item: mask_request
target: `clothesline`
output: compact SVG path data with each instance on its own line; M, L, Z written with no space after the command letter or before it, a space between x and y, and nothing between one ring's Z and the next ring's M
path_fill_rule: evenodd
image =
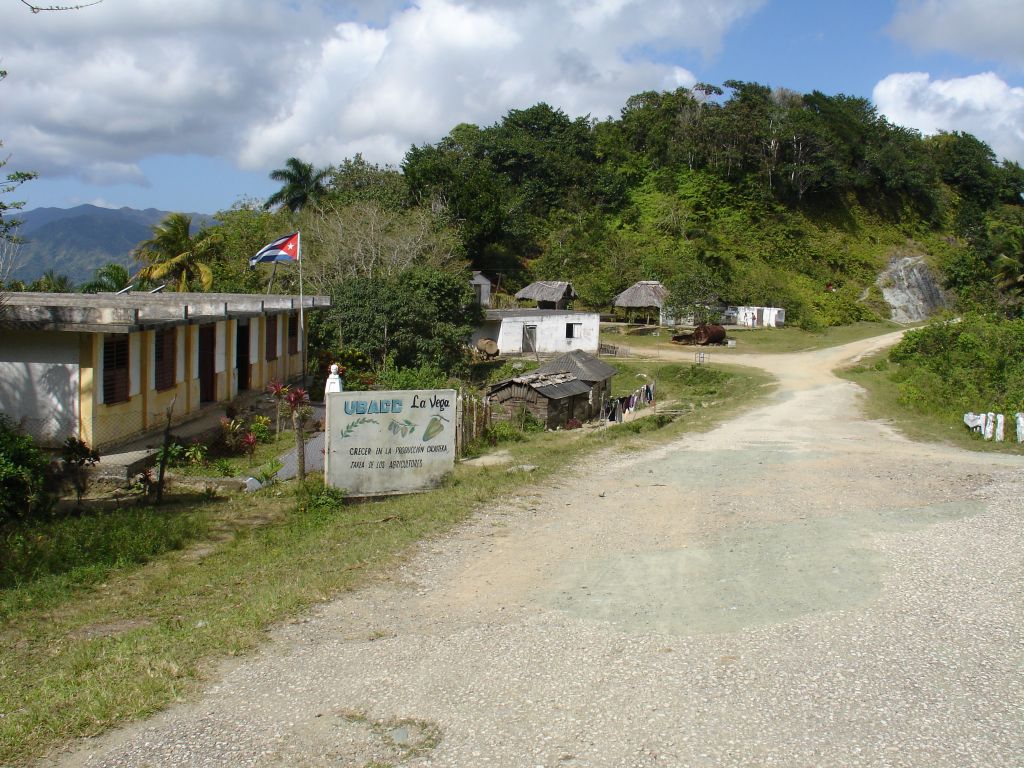
M628 395L613 398L606 404L602 418L607 421L622 423L628 415L655 402L656 384L652 382L644 385Z

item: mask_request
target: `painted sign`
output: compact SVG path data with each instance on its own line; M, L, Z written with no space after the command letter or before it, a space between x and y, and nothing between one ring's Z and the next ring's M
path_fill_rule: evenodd
M325 484L345 489L350 496L369 496L413 492L435 487L444 475L454 468L455 453L456 393L453 389L330 393L326 395Z

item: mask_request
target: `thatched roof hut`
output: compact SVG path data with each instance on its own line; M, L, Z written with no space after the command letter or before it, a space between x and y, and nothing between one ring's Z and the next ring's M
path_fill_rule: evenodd
M515 295L516 300L529 300L536 301L539 309L564 309L572 299L578 298L571 283L564 281L537 281L518 291Z
M655 307L661 309L669 292L659 281L640 281L616 296L613 300L613 306L631 309L641 309Z
M658 281L640 281L616 296L613 300L613 306L624 308L628 310L642 309L647 311L647 322L650 323L650 309L654 308L658 310L659 316L659 324L664 324L665 320L663 310L665 302L670 292Z

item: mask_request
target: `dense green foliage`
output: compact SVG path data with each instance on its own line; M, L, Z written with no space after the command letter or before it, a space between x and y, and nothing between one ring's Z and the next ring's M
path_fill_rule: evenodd
M968 315L959 321L935 322L926 327L908 332L890 354L889 359L895 366L890 375L898 384L900 402L915 411L945 415L956 420L965 412L993 412L1009 414L1024 410L1024 319L1008 320L994 316Z
M340 328L346 345L358 349L380 365L386 361L400 368L419 368L427 364L453 373L461 365L465 345L480 318L480 313L466 275L415 267L390 278L355 278L339 285L332 299L330 316Z
M994 277L1000 264L1004 286L1020 276L1019 246L1005 259L1010 234L1020 234L1024 173L1016 163L998 163L990 148L969 134L945 133L929 138L887 122L867 99L770 89L760 84L728 81L725 90L707 85L667 92L646 92L631 97L616 120L573 119L545 104L511 112L493 126L459 125L436 144L411 148L402 167L413 197L445 199L473 267L500 273L510 289L533 279L571 279L586 305L606 308L614 295L639 279L656 279L679 287L709 274L724 302L786 306L788 320L810 328L876 318L887 311L872 283L893 254L922 253L942 272L949 287L975 302L998 303ZM692 295L679 300L693 306Z
M46 456L35 444L34 440L17 427L6 415L0 413L0 527L11 521L31 519L47 512L53 502L46 490L49 461Z

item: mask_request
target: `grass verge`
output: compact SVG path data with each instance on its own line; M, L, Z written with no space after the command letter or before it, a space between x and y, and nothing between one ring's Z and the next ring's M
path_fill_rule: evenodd
M859 384L867 393L864 403L865 414L870 418L886 420L911 440L926 442L938 442L969 450L998 453L1024 454L1024 445L1014 442L1014 427L1011 416L1007 421L1006 430L1007 442L985 441L978 435L967 430L961 421L950 419L947 415L919 412L909 409L900 401L898 385L890 376L893 366L888 360L889 349L865 358L857 365L836 371L836 375Z
M0 592L5 618L0 630L0 765L22 765L76 737L95 735L117 724L143 717L191 694L222 658L245 653L261 643L269 628L355 586L366 577L395 562L413 542L440 533L470 515L479 505L505 498L580 463L582 457L605 448L638 451L694 431L707 429L753 404L772 387L769 376L745 369L702 368L645 361L620 362L624 375L644 373L658 380L659 402L671 397L677 416L660 415L598 430L548 431L507 447L516 463L535 465L534 473L510 473L503 467L457 466L443 487L426 493L345 506L336 493L316 482L273 486L256 494L208 500L199 497L149 513L153 516L188 514L207 532L180 550L156 556L144 565L121 563L100 567L87 579L45 578Z
M820 349L837 346L903 329L907 326L891 322L861 322L849 325L830 327L819 333L812 333L795 327L750 329L729 329L728 337L737 341L734 348L712 347L713 354L720 355L751 353L780 354ZM608 344L627 347L632 351L648 355L660 349L685 350L699 348L678 345L671 342L671 332L664 328L659 336L636 336L602 332L601 341Z

